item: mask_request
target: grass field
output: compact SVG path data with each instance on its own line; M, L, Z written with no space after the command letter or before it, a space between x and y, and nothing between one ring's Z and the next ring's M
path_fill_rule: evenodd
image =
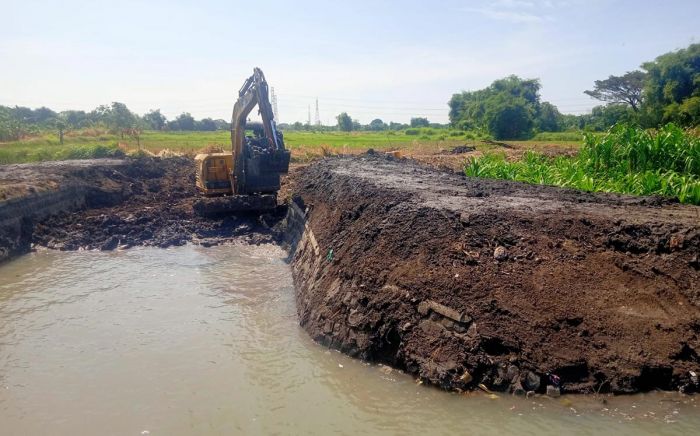
M56 134L47 134L13 142L0 143L0 164L18 163L81 158L104 157L131 153L139 149L139 142L142 149L155 154L167 150L177 153L191 154L217 149L228 150L230 146L230 133L226 131L204 132L170 132L148 131L142 133L139 139L127 136L123 138L99 129L88 129L83 131L67 132L64 138L64 144L60 144ZM374 132L306 132L290 131L284 133L285 144L292 151L292 160L296 162L306 162L327 154L351 154L363 152L370 148L381 151L400 150L410 155L432 154L461 145L475 145L479 151L486 152L503 146L476 139L476 135L467 132L430 129L415 129L419 134L407 134L402 131ZM530 149L547 154L549 150L576 150L581 143L577 141L543 141L508 142L515 149Z

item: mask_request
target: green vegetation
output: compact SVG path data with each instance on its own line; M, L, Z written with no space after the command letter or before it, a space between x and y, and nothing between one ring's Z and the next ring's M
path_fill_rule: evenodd
M50 145L36 145L21 144L17 145L7 146L0 147L0 164L6 164L45 161L57 160L78 159L103 158L110 157L122 157L126 154L115 145L92 144Z
M644 85L643 116L641 121L646 125L652 126L667 122L674 122L684 126L695 126L700 124L700 44L692 44L688 48L664 54L658 57L654 61L643 64L642 68L647 71Z
M677 197L683 203L700 204L700 139L691 132L685 131L673 124L669 124L656 131L621 124L613 127L604 135L586 135L584 145L576 157L561 156L552 158L533 152L526 152L522 160L510 163L503 154L489 154L469 160L464 172L469 176L503 179L575 188L583 190Z
M452 126L463 129L487 131L494 139L530 139L539 132L583 131L604 131L618 123L629 123L651 128L670 122L686 127L700 125L700 44L692 44L688 48L658 56L655 61L642 64L643 71L635 70L619 76L610 75L607 79L595 81L593 89L583 93L608 104L593 108L590 114L576 115L563 115L551 103L539 101L540 82L536 79L522 79L516 76L511 76L495 81L485 89L454 94L448 103L450 109L449 116Z
M22 140L0 143L0 164L30 162L49 160L101 157L111 155L106 151L111 150L115 153L129 153L140 149L150 153L156 154L164 150L192 155L202 151L225 150L230 149L230 134L228 130L185 132L187 131L142 131L137 138L127 134L123 139L120 134L104 129L93 128L67 132L62 145L56 133L47 133L26 138ZM350 132L328 131L284 131L284 140L295 161L307 161L329 153L356 153L372 148L378 150L403 149L436 151L440 148L447 148L463 144L467 140L477 140L484 137L475 132L430 128L415 128L415 132L386 130L382 131L354 131Z
M452 125L464 129L488 131L496 139L526 139L532 137L535 124L550 123L552 120L540 120L541 106L539 95L540 83L536 79L524 80L516 76L511 76L493 82L488 88L471 92L464 91L458 94L454 94L448 103L450 108L449 117ZM548 105L549 112L541 114L548 116L555 116L554 120L555 124L558 112L553 106Z

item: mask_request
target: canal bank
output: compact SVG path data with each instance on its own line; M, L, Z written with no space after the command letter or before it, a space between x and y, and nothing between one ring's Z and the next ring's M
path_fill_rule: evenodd
M660 199L588 194L569 190L496 181L476 180L432 170L413 162L369 154L361 157L328 159L292 171L281 194L291 206L262 217L245 216L209 219L196 216L190 207L195 199L192 162L186 159L150 159L127 162L116 168L91 167L85 180L121 193L121 200L112 205L75 206L81 210L24 221L24 233L33 244L62 250L98 249L106 251L140 245L164 247L193 243L207 246L225 243L281 243L289 246L300 325L318 342L353 356L397 367L425 382L456 391L478 389L516 393L631 393L656 389L693 391L697 389L698 357L698 253L700 245L698 207L682 206Z

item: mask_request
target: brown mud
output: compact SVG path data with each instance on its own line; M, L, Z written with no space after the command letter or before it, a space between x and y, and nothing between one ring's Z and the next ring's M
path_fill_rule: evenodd
M434 170L411 161L368 155L363 157L327 159L298 170L293 179L294 202L307 214L306 230L292 262L301 325L319 342L364 359L388 363L446 389L463 390L477 387L517 393L555 391L583 393L600 392L628 393L658 389L696 390L700 347L700 208L660 199L597 194L510 182L468 178Z
M29 192L35 191L32 186L37 185L42 189L61 189L67 186L81 186L88 190L85 209L55 215L31 223L31 241L33 245L62 250L94 249L109 250L140 245L164 247L184 245L189 242L205 245L213 245L231 242L262 243L275 242L278 235L270 228L284 217L284 207L260 217L254 214L241 214L219 218L203 217L195 213L192 206L199 198L194 183L194 164L190 158L144 158L132 160L99 162L94 160L90 165L75 165L70 162L53 165L49 177L38 175L25 181L31 184ZM25 173L36 174L36 166L19 166L19 176Z

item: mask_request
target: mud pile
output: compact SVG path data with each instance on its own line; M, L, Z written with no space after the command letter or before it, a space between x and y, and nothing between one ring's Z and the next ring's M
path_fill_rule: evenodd
M220 218L203 218L193 212L192 204L198 197L195 186L193 160L186 158L144 158L125 161L121 164L108 166L94 165L71 170L64 183L71 183L83 186L87 191L85 210L56 215L33 223L32 242L37 245L60 250L97 249L106 250L142 245L164 247L183 245L188 242L206 245L212 245L235 241L254 243L274 242L277 234L269 229L284 216L284 208L261 218L256 215L242 214Z
M358 357L390 364L446 389L471 389L482 383L490 389L520 393L559 388L564 392L605 392L628 393L653 389L697 389L700 343L700 208L678 205L662 199L590 194L564 189L492 180L472 179L433 170L412 162L368 155L363 157L327 159L300 170L294 175L294 208L306 213L305 230L292 262L301 325L318 341Z

